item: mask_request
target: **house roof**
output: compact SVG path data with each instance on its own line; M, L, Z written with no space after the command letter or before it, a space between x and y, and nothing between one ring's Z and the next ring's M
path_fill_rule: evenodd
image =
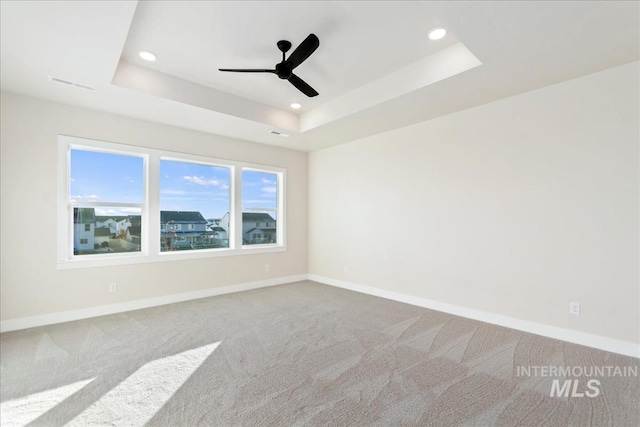
M226 232L226 230L224 228L220 227L211 227L210 230L214 232Z
M132 226L140 226L141 224L141 215L130 215L127 217Z
M246 233L250 233L254 231L254 230L267 231L271 231L275 232L276 230L276 228L274 227L254 227L246 232Z
M213 236L214 232L212 231L171 231L169 232L165 231L161 231L161 238L174 237L194 237L209 236Z
M94 231L94 236L98 237L98 236L102 237L111 235L111 232L109 228L95 228Z
M140 237L141 233L141 227L139 226L131 226L127 228L127 233L133 236L136 236Z
M127 219L127 216L95 216L95 220L98 222L104 222L109 220L110 219L114 220L116 222L123 221L121 220Z
M256 213L250 212L252 213L244 213L242 214L243 220L243 222L271 222L275 221L275 219L271 217L271 215L267 213Z
M91 223L95 223L95 208L74 208L74 223L80 223L84 224Z
M170 221L177 223L189 223L206 224L206 221L200 212L194 211L161 211L161 223L165 224Z

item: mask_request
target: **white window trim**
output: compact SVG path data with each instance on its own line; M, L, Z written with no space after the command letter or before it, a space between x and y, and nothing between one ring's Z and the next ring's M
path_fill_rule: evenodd
M276 212L276 244L264 244L242 245L242 235L239 236L240 247L244 250L251 250L259 248L271 248L281 246L280 242L286 242L286 227L284 226L285 200L284 196L286 189L286 171L283 169L276 170L271 168L260 166L251 166L247 165L239 169L240 178L243 170L254 172L262 172L276 174L277 178L277 199L276 208L256 207L245 207L241 205L242 198L240 193L240 201L239 224L242 224L242 211L248 212L252 211L259 212ZM280 218L282 214L282 221Z
M277 167L202 156L193 154L154 149L63 135L58 136L58 204L57 269L66 269L135 264L241 255L280 252L287 251L286 234L286 210L285 201L286 169ZM145 172L145 199L142 205L141 244L141 252L120 253L73 256L73 208L70 202L70 152L72 148L87 149L125 155L137 155L143 157ZM229 248L204 249L189 251L161 252L160 231L160 186L159 171L161 159L205 164L230 168L230 201ZM274 173L278 175L277 244L242 246L242 179L241 174L243 169ZM109 204L96 202L100 206Z

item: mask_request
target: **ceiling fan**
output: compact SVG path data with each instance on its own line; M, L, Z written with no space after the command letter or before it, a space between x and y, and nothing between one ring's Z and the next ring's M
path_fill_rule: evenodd
M275 69L219 69L219 71L228 72L259 73L274 73L281 79L287 80L294 86L309 97L317 96L319 93L303 80L293 73L293 70L306 60L319 46L319 38L314 34L310 34L302 42L285 60L285 53L291 48L292 44L286 40L281 40L277 42L277 47L282 53L282 61L275 65Z

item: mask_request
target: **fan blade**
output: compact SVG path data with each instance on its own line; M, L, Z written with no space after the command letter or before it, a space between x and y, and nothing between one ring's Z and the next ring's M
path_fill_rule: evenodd
M276 73L276 71L275 70L261 69L219 69L219 71L228 72L235 72L254 73Z
M294 74L287 80L308 97L313 97L318 95L318 92L316 91L309 85L300 78Z
M287 61L291 63L292 70L298 66L310 56L319 46L319 41L318 37L314 34L310 34L290 55Z

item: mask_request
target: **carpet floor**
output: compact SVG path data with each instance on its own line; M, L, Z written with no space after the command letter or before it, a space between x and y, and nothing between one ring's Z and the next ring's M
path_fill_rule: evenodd
M23 425L38 426L80 425L235 426L461 426L639 426L640 418L639 360L307 281L112 315L0 334L0 421L3 426ZM609 372L588 372L591 367L601 367Z

